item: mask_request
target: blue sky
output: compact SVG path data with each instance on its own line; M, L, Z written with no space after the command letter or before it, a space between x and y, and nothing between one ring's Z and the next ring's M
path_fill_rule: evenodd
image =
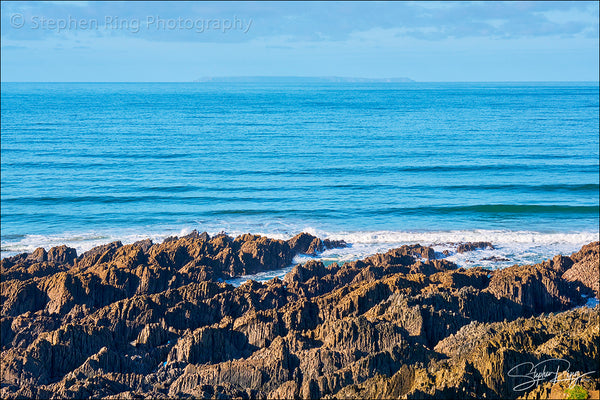
M599 73L599 11L598 2L316 2L92 2L17 2L3 1L1 5L1 81L189 81L206 76L333 76L374 78L407 77L419 81L597 81Z

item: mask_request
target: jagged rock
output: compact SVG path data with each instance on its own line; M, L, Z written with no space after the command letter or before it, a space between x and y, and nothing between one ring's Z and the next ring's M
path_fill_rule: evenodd
M489 242L465 242L467 243L462 243L458 245L456 249L457 253L462 253L476 250L481 249L485 249L487 248L494 249L494 246Z
M323 242L324 247L327 249L339 248L343 248L347 247L347 243L343 240L338 240L324 239Z
M561 278L561 273L547 263L533 266L526 265L510 267L494 272L489 285L485 290L498 298L505 298L524 307L524 315L549 311L560 311L582 303L581 297L575 286Z
M75 248L70 248L64 245L60 246L54 247L48 251L47 256L48 261L53 262L59 264L67 264L72 265L77 258L77 254Z
M519 400L530 400L572 399L581 398L596 399L600 398L599 384L598 380L594 381L586 377L579 379L575 379L571 372L563 371L550 381L542 383L534 389L518 397Z
M320 239L309 234L304 232L295 236L287 241L290 248L294 253L313 255L317 252L323 251L325 247L323 243Z
M198 239L203 241L206 242L210 240L210 237L207 232L199 233L195 228L192 232L187 235L186 235L181 238L185 238Z
M68 248L42 249L2 260L2 337L1 394L3 398L170 398L174 397L265 398L516 398L508 371L520 362L564 357L572 362L572 369L585 370L598 356L599 308L569 310L585 301L581 295L592 292L598 257L598 244L591 244L569 257L559 256L532 266L515 266L496 271L460 268L446 260L436 260L432 248L418 245L405 246L358 261L325 266L320 260L294 266L284 278L261 283L249 281L236 288L217 279L290 266L294 254L319 252L333 244L303 233L285 242L248 234L234 238L221 234L212 237L196 232L155 245L149 240L124 246L119 242L97 247L75 259Z
M122 247L122 243L118 241L108 244L95 247L88 251L83 253L78 260L78 266L83 268L90 267L98 263L106 262L110 260L118 248Z
M145 253L147 253L149 249L153 244L152 240L150 239L145 239L143 240L137 241L133 243L133 246L138 247Z
M343 248L347 246L347 244L344 240L321 239L307 233L303 232L288 240L287 242L291 250L295 254L301 254L314 255L327 249L339 248Z
M27 258L30 259L35 262L40 262L47 261L48 259L48 254L44 248L37 248L34 252L30 254Z
M486 257L481 259L480 261L490 261L499 262L510 261L510 259L504 257L492 256L490 257Z
M598 356L598 309L579 309L555 315L490 324L469 324L456 333L440 342L434 349L449 356L447 360L431 362L428 366L404 366L391 376L376 376L360 384L349 385L335 394L335 398L372 398L381 399L402 397L408 398L515 398L524 392L515 390L515 386L524 382L524 378L512 378L508 371L524 362L536 362L558 358L571 360L571 371L592 371ZM588 388L598 387L597 377L595 383ZM565 329L569 330L569 335L564 335Z
M3 274L15 265L24 263L31 255L27 253L21 253L14 256L10 257L3 258L1 261L2 271Z
M592 290L596 297L596 298L600 298L600 242L594 242L583 247L579 252L575 253L570 257L574 262L570 268L563 273L562 277L566 280L572 282L578 282L587 288Z
M215 363L247 357L253 353L256 348L250 345L246 336L240 332L223 329L207 327L202 327L180 338L172 349L166 362L182 362L194 364Z
M44 308L46 301L46 296L44 292L40 290L33 280L21 281L15 279L7 282L2 282L2 289L1 293L2 301L2 316L16 316L28 312L34 312Z
M238 256L239 262L231 269L234 275L241 275L250 274L266 270L280 269L290 264L294 254L290 249L286 242L279 240L275 240L260 236L247 234L238 237L234 240L234 244L239 245Z
M411 265L419 258L427 260L435 260L435 253L433 249L429 247L425 247L417 244L415 245L405 245L397 249L393 249L384 254L379 254L365 259L365 262L369 262L375 265L392 265L396 264L405 265Z

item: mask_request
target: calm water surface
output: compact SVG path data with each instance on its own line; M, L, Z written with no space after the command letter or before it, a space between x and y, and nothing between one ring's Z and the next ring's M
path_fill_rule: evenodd
M1 200L2 256L67 242L81 251L117 238L126 243L144 237L161 238L195 229L212 233L224 230L230 233L255 232L286 238L302 230L353 242L353 248L330 255L335 258L358 256L412 241L435 245L453 241L486 239L498 242L512 261L535 260L549 251L571 251L598 237L599 198L599 92L597 83L521 83L437 84L431 83L365 84L236 84L226 83L160 84L68 84L2 83Z

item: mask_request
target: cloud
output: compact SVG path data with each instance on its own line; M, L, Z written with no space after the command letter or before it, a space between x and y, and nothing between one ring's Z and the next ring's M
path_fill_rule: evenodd
M227 3L205 2L62 2L2 2L2 39L25 40L42 40L50 36L61 37L67 31L81 35L91 35L111 37L130 36L152 41L181 41L231 43L247 42L260 37L287 36L292 41L345 41L360 33L377 30L425 40L474 37L511 38L559 36L563 37L592 36L598 32L598 2L459 2L449 3L427 2L331 2L231 2ZM82 29L76 21L95 21L93 28ZM11 18L18 13L22 18L23 26L17 28ZM43 26L38 22L42 19L55 23ZM61 21L66 25L66 29L57 29ZM164 21L163 26L150 22L158 20ZM225 24L232 24L232 29L223 30ZM200 25L210 27L198 29Z
M192 80L201 76L230 75L329 75L383 78L394 76L407 76L417 80L596 80L598 75L598 2L592 2L285 2L83 2L75 4L64 2L3 2L1 20L3 79L10 81L155 81Z
M2 45L0 49L4 51L9 50L25 50L29 49L25 46L13 45Z

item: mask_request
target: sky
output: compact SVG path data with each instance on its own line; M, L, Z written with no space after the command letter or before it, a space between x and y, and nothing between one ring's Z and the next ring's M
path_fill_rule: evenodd
M599 81L599 2L257 2L23 2L1 1L1 81L64 82L186 82L205 77L242 76L328 76L374 78L407 77L416 81Z

